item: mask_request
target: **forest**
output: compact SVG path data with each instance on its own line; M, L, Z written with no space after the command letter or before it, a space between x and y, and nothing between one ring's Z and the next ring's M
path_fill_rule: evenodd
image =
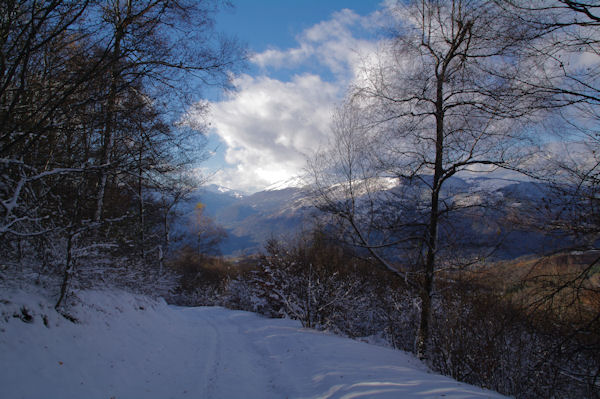
M303 326L358 339L371 339L414 354L434 370L453 378L519 398L559 397L566 398L600 398L600 124L600 6L593 1L555 0L411 0L395 2L375 53L369 54L332 115L329 142L307 159L304 194L318 212L294 237L271 237L260 253L235 258L219 256L218 246L226 232L205 215L202 203L195 206L195 227L185 232L178 228L187 198L207 181L195 171L210 156L206 143L210 122L206 91L231 88L231 78L245 69L250 55L243 44L214 30L215 14L230 4L216 0L44 0L8 0L0 2L0 287L33 283L50 291L55 309L71 322L79 322L69 311L72 292L91 287L116 287L165 298L169 303L186 306L216 305L259 313L267 317L299 319ZM476 190L458 183L463 176L516 176L536 188L535 196L516 191L498 197L482 186ZM548 239L543 249L524 257L501 259L495 255L510 232L533 232Z

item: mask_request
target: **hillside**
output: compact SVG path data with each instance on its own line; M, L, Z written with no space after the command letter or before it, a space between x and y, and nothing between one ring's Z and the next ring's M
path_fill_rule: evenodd
M57 314L43 295L33 295L21 290L9 290L0 294L0 385L3 397L10 398L220 398L343 398L358 397L381 398L501 398L498 394L473 387L433 373L411 355L407 353L301 328L299 322L283 319L266 319L250 313L214 307L187 308L168 306L162 301L118 291L85 291L77 293L77 303L70 312L80 321L75 325Z
M225 255L236 255L253 254L261 250L266 240L272 237L291 237L310 226L319 212L314 206L314 199L309 198L306 191L298 187L277 186L252 194L246 194L214 185L207 185L196 192L178 208L183 215L176 224L179 230L184 231L194 216L193 212L197 203L205 204L206 214L227 231L228 236L221 245L221 252ZM538 203L545 194L546 187L532 182L505 178L491 174L487 176L474 176L452 177L443 193L446 202L461 204L465 210L455 210L445 222L455 230L461 231L464 243L463 247L476 246L479 251L482 245L492 244L495 259L511 259L525 255L554 249L556 245L552 238L535 231L528 231L511 224L500 226L503 236L499 239L497 229L481 222L483 219L495 222L502 219L513 208L521 206L521 203ZM393 184L383 189L392 191L400 187ZM473 203L481 205L473 210L468 207ZM485 218L481 217L485 211Z
M261 250L266 240L275 236L290 236L296 234L302 227L317 211L306 197L302 189L295 187L276 188L246 195L239 192L213 185L209 185L198 190L184 203L179 207L182 215L178 223L178 229L183 230L193 216L193 210L197 203L203 203L206 208L206 214L227 231L227 237L221 245L220 250L225 255L233 255L254 254Z

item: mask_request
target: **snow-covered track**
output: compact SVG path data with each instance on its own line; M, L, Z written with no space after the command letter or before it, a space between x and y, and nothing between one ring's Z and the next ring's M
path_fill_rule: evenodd
M81 303L71 310L81 323L74 324L55 313L50 303L40 296L32 296L25 293L0 293L0 398L99 398L108 399L147 398L266 399L277 398L496 398L498 394L457 382L449 378L432 373L410 354L302 328L297 321L265 318L251 313L214 307L185 308L168 306L163 302L121 292L92 291L80 293ZM20 311L24 306L32 319L25 318Z

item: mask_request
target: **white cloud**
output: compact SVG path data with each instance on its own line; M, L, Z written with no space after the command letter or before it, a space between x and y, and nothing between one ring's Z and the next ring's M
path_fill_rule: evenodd
M290 67L297 66L308 59L314 52L314 48L306 44L302 44L300 47L284 50L280 50L272 48L260 53L254 54L251 59L252 62L262 68L271 67L279 68L284 67Z
M355 31L373 28L381 16L377 12L365 17L348 10L342 10L332 15L331 19L312 26L296 37L297 47L281 50L272 48L252 56L252 62L261 68L262 75L256 76L243 75L236 78L234 84L237 90L222 101L211 103L213 134L217 134L226 147L224 157L228 165L216 173L211 181L231 188L254 191L279 181L286 180L302 171L306 163L306 156L311 154L327 141L332 108L340 100L349 84L359 73L361 60L360 54L370 52L377 46L375 42L355 37ZM269 70L284 68L297 73L286 81L277 80L266 75ZM334 77L333 82L319 75L324 73Z
M282 50L272 48L252 56L252 62L264 69L269 68L292 68L301 66L302 64L317 63L327 68L337 76L338 80L345 81L352 78L354 67L359 61L360 55L374 49L374 41L356 38L353 32L358 29L371 30L381 22L381 12L376 12L368 16L361 16L350 10L345 9L333 14L331 19L319 23L307 29L295 38L299 45L293 48Z
M236 79L235 84L238 90L224 101L213 104L212 111L214 131L226 145L225 161L235 167L222 170L215 176L215 181L226 186L251 191L278 181L286 179L301 171L305 164L305 154L311 153L326 138L331 114L331 105L335 103L341 89L337 85L322 81L319 76L307 74L294 76L290 82L282 82L265 76L255 77L244 75Z

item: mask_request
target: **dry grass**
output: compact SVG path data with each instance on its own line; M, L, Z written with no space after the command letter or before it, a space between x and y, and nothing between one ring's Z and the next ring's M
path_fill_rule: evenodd
M542 257L530 257L481 265L465 274L466 278L470 281L483 286L500 295L505 299L530 313L539 313L580 324L598 317L600 313L600 252L595 251L584 253L565 253Z

